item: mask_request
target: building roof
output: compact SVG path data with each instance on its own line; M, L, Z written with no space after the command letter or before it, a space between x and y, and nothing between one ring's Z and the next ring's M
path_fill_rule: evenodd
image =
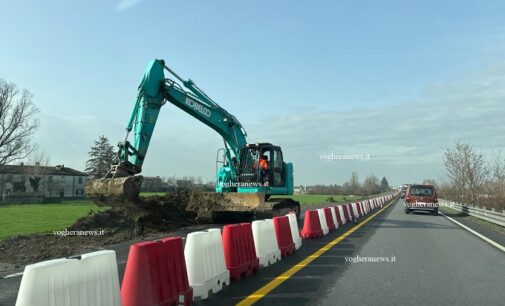
M44 166L22 165L4 165L0 167L0 174L29 174L38 173L41 175L67 176L88 176L86 173L70 168L63 166L65 165L51 166Z

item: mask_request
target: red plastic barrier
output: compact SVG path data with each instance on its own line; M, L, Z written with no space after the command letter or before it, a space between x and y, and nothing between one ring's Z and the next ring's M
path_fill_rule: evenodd
M350 204L344 204L343 207L344 215L346 222L349 222L353 220L354 216L350 213L349 208Z
M288 216L280 216L278 217L274 217L273 220L274 225L278 244L279 248L281 251L281 256L284 257L289 256L293 254L295 250L295 244L294 244L290 226Z
M343 216L341 216L340 211L338 208L338 206L335 206L335 210L336 214L337 222L339 226L342 225L343 221L341 220L345 217Z
M359 216L359 217L363 217L364 215L363 207L362 206L362 202L357 202L356 204L357 212Z
M335 224L332 216L331 209L328 207L323 209L324 211L325 217L329 230L330 231L336 230L335 229Z
M303 239L312 238L317 238L323 236L323 230L322 230L317 210L307 210L305 211L304 220L304 225L302 230L301 235Z
M157 241L144 242L131 245L127 261L121 288L121 298L123 306L143 306L166 305L191 305L193 295L192 288L189 287L184 255L183 246L181 237L172 237Z
M351 204L347 204L349 211L349 213L353 220L356 219L356 213L355 213L353 208Z
M227 269L230 271L230 278L234 280L238 280L243 276L248 276L253 272L258 270L259 266L259 260L256 254L252 232L252 228L250 223L237 224L227 225L223 227L222 240L225 259Z

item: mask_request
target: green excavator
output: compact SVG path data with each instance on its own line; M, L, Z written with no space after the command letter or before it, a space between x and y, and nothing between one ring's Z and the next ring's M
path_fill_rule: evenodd
M139 195L143 177L140 175L161 107L168 101L214 130L223 137L224 147L218 151L215 192L192 192L187 209L197 214L200 219L216 220L223 216L231 217L248 215L253 218L266 218L291 212L300 215L300 204L290 198L270 197L274 195L292 195L294 190L293 175L293 165L284 161L281 147L267 143L246 143L247 134L238 119L214 101L190 79L184 80L167 66L163 60L153 60L148 65L138 89L137 99L131 116L127 126L125 140L118 144L119 163L113 165L104 178L90 180L86 187L87 196L99 205L117 207L137 207L140 202ZM175 79L165 78L165 71L171 74ZM129 134L133 134L131 142Z

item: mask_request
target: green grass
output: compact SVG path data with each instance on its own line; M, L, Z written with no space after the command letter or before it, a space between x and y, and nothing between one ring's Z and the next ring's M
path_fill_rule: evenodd
M144 196L144 197L157 195L159 196L163 196L167 193L165 192L142 192L141 191L140 196Z
M102 211L107 209L107 207L99 207L91 201L70 201L66 202L49 204L30 204L8 205L0 205L0 240L17 235L26 235L38 233L45 233L63 229L73 224L79 218L85 216L91 211Z
M335 203L339 203L349 201L354 201L359 199L362 197L356 196L331 195L324 195L302 194L296 194L289 196L273 196L273 198L290 198L296 201L300 202L301 205L311 205L323 203L326 203L328 198L332 196L335 201Z

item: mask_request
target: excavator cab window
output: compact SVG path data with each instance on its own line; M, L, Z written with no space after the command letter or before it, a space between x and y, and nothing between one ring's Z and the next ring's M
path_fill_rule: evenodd
M242 148L240 155L239 174L239 178L240 182L247 183L257 182L258 180L257 166L258 162L259 152L254 148Z
M242 148L239 169L239 181L246 183L259 183L266 187L271 186L283 186L284 184L283 158L281 149L270 144L260 144L260 145Z
M273 159L271 163L271 169L273 177L273 186L277 187L279 186L283 186L284 184L283 158L281 149L277 147L273 147Z

